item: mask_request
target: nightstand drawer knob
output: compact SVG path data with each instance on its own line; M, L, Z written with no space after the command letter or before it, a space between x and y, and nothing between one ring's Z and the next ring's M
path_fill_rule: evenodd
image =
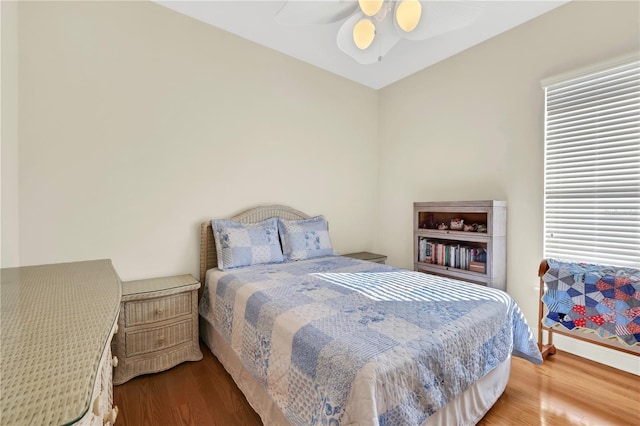
M118 366L118 360L117 356L113 356L112 361L112 365L114 368Z
M164 312L164 309L162 308L158 308L156 311L156 312L158 316L162 316Z
M107 423L109 423L113 425L116 421L118 414L119 410L117 406L113 406L113 408L107 413L103 416L103 425Z
M159 344L163 344L165 340L165 338L166 337L163 336L159 337L158 342Z

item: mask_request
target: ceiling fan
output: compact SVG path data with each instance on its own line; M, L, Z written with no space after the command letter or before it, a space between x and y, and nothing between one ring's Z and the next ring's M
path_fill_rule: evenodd
M383 56L402 39L415 40L423 40L464 27L472 23L483 11L483 2L454 0L446 1L396 0L335 0L313 1L288 0L276 16L277 23L284 25L317 25L328 24L345 20L338 31L336 39L339 49L361 64L371 64L382 61Z

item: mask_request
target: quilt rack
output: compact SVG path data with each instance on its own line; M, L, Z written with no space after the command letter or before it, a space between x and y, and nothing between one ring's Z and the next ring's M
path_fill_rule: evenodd
M542 300L545 292L545 284L543 277L550 267L546 258L540 262L538 273L540 283L539 306L538 335L538 343L541 354L542 352L543 361L546 357L556 353L556 348L553 342L553 335L555 333L600 346L637 356L640 356L640 349L639 345L631 346L624 345L616 340L609 339L605 339L596 334L591 333L587 333L581 330L574 331L563 328L555 327L548 327L543 324L543 320L545 315L545 305ZM543 344L543 331L547 331L547 343Z

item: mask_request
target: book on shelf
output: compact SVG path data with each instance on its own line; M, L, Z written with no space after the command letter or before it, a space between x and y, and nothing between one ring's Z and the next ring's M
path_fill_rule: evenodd
M486 273L486 252L485 248L468 246L455 243L443 243L435 241L430 241L425 237L420 237L418 243L418 262L429 263L482 273Z
M473 261L469 263L469 270L475 272L486 273L486 263Z
M418 261L421 262L426 262L430 257L431 256L427 256L427 247L428 243L427 243L426 239L421 238L420 240L419 238L418 251Z

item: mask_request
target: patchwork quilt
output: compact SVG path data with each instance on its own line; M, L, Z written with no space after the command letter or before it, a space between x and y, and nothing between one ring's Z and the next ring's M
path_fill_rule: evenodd
M542 362L535 340L519 308L507 293L481 286L339 256L331 256L275 265L261 265L229 271L209 270L199 313L212 324L238 355L244 366L264 388L292 425L420 425L432 414L485 375L512 354L536 363Z
M564 262L548 258L549 269L542 278L547 287L542 300L548 308L548 313L543 319L543 325L550 327L561 325L569 329L580 329L592 331L604 338L613 338L628 345L637 345L640 341L640 270L629 268L619 268L603 265Z

